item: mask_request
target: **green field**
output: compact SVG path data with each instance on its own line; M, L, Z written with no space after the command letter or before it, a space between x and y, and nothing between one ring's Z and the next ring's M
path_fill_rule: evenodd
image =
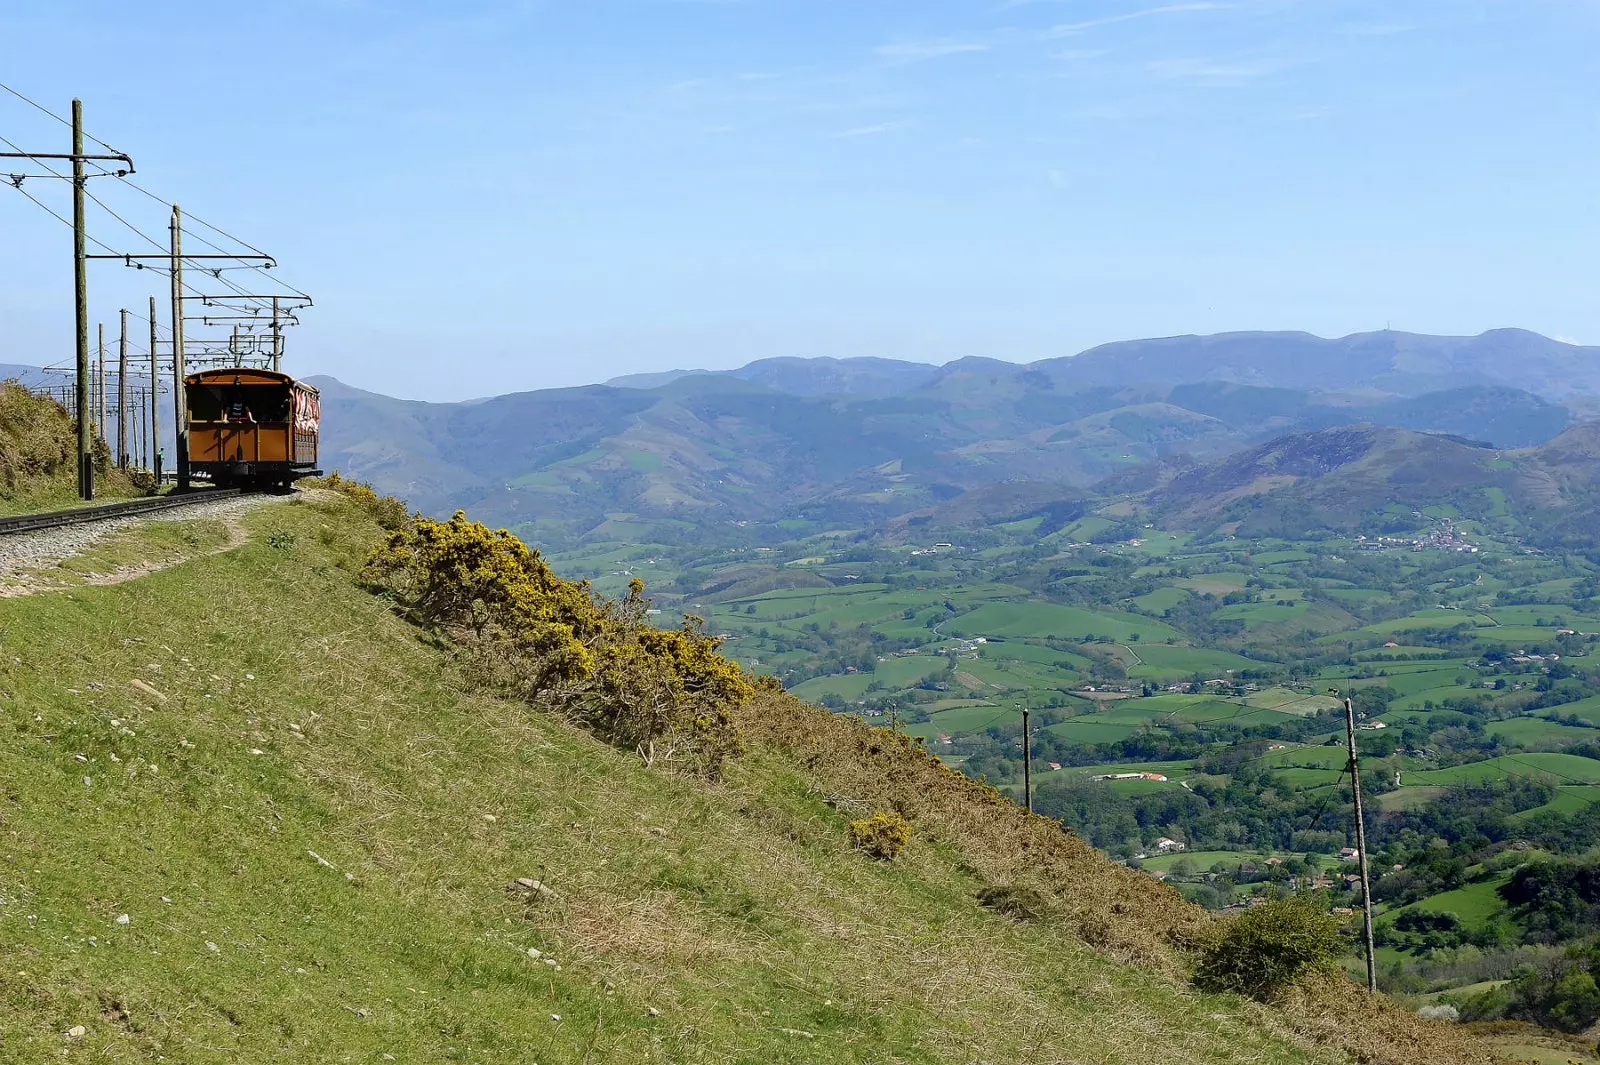
M1306 790L1328 786L1336 782L1342 774L1339 770L1291 767L1275 771L1274 776L1297 790Z
M993 639L979 649L980 657L986 660L1028 662L1072 670L1088 665L1089 660L1080 654L1012 639L998 641Z
M1329 604L1301 599L1281 598L1277 600L1229 606L1218 612L1217 617L1245 622L1247 629L1268 628L1283 628L1304 629L1319 632L1338 631L1348 626L1352 620L1351 616L1340 609Z
M1004 636L1083 640L1092 635L1115 642L1156 641L1181 638L1181 633L1162 622L1128 613L1104 612L1040 602L999 602L985 604L955 618L945 626L947 632L960 636Z
M1177 852L1145 858L1141 863L1144 868L1155 871L1170 872L1173 865L1182 860L1187 860L1199 871L1208 871L1216 864L1235 866L1241 863L1263 863L1267 857L1289 858L1299 856L1285 853L1256 853L1240 851L1214 850L1201 850L1190 852Z
M1096 744L1112 742L1128 738L1145 726L1140 724L1108 721L1102 720L1102 714L1089 714L1067 720L1047 727L1044 731L1074 744Z
M1600 729L1570 726L1538 717L1520 717L1491 723L1485 727L1485 731L1503 742L1548 750L1556 750L1584 742L1600 742Z
M1431 786L1405 786L1384 793L1376 797L1375 802L1385 812L1415 810L1447 794L1449 790L1448 786L1435 785Z
M1505 912L1507 906L1497 893L1498 888L1509 880L1510 874L1506 873L1456 889L1440 893L1403 907L1387 912L1377 919L1375 923L1390 923L1401 914L1416 911L1453 913L1467 928L1480 929L1492 918Z
M1600 726L1600 696L1591 696L1577 701L1548 708L1539 712L1549 717L1562 718L1570 715L1591 723Z
M984 730L992 724L1002 723L1017 716L1014 711L988 703L972 703L932 712L927 722L906 725L904 729L908 734L933 739L940 735L956 736Z
M1159 614L1176 606L1188 598L1190 593L1185 589L1173 587L1165 587L1133 599L1132 603L1141 610L1150 613Z
M1596 802L1600 802L1600 787L1580 785L1567 785L1560 788L1555 798L1549 803L1512 815L1514 820L1526 819L1543 814L1568 815L1585 809Z
M1440 705L1446 700L1456 700L1487 697L1491 692L1487 689L1447 684L1439 687L1427 688L1395 700L1390 706L1392 710L1416 710L1425 709L1429 703Z
M1174 782L1192 773L1195 764L1191 761L1175 761L1173 762L1145 762L1121 763L1091 766L1074 766L1066 767L1061 771L1063 774L1085 776L1133 772L1152 772L1164 775Z
M1405 617L1366 626L1360 631L1376 637L1391 637L1401 633L1431 630L1448 629L1463 625L1470 628L1493 626L1493 620L1484 615L1462 610L1438 609L1419 610Z
M1585 784L1600 782L1600 761L1576 755L1556 753L1528 753L1517 755L1505 755L1478 762L1443 769L1406 772L1404 779L1407 784L1446 784L1504 779L1509 776L1534 776L1547 775L1564 782Z
M1281 687L1273 687L1245 696L1245 701L1248 705L1260 708L1276 710L1297 715L1312 714L1323 710L1338 709L1341 704L1338 699L1325 695L1312 694Z
M1463 662L1458 660L1433 663L1401 663L1385 664L1385 684L1400 697L1414 697L1436 689L1452 687L1458 683L1457 677L1471 678L1471 671L1465 669Z
M1209 678L1243 670L1262 668L1262 663L1227 651L1174 645L1136 643L1128 647L1137 660L1128 671L1130 678L1163 681L1184 680L1197 673Z
M1348 750L1344 745L1328 746L1317 746L1299 747L1269 752L1261 757L1260 762L1263 766L1284 767L1307 767L1325 769L1343 769L1348 761Z
M835 696L850 702L858 701L865 695L866 689L873 681L873 673L857 673L859 674L823 676L803 683L792 689L797 696L808 701L816 701L826 696Z

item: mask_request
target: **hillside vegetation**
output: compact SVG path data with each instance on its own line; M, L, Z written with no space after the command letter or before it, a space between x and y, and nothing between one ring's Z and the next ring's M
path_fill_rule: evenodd
M651 767L625 743L602 743L561 706L505 695L447 628L420 629L395 609L419 601L395 585L390 599L361 587L362 571L384 536L367 504L326 491L254 510L247 544L114 587L89 587L0 601L0 1046L7 1061L337 1062L1274 1062L1481 1063L1489 1054L1460 1030L1420 1021L1337 980L1308 982L1273 1008L1189 987L1193 951L1215 920L1148 877L1113 865L1059 827L946 770L911 741L761 687L732 714L746 750L710 780L703 766ZM911 824L910 842L895 861L874 861L848 844L850 820L896 811Z
M0 513L7 514L70 506L76 499L76 429L70 414L55 400L33 394L12 379L0 381ZM98 494L113 497L137 494L137 487L126 474L112 468L109 450L99 443L94 452Z

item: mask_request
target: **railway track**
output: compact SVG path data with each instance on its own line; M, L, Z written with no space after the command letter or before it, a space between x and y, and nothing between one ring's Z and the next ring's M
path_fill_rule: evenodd
M79 525L118 518L135 516L202 503L237 497L241 494L239 488L211 489L186 493L93 505L65 510L12 516L0 518L0 537L35 531Z

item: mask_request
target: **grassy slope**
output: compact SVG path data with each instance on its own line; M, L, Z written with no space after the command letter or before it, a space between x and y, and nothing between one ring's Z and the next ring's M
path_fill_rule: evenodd
M230 1062L335 1061L656 1062L793 1062L1146 1061L1266 1063L1340 1060L1299 1041L1293 1029L1340 1041L1353 999L1342 987L1278 1015L1232 999L1199 996L1171 978L1161 941L1199 920L1155 882L1101 862L1075 841L1001 803L907 807L919 833L901 862L874 865L844 845L847 796L880 802L937 771L870 730L784 700L751 724L755 748L718 787L651 769L523 706L468 693L442 656L351 582L349 571L374 533L346 504L322 500L268 506L252 515L250 544L120 586L77 589L0 602L0 1058L7 1060ZM973 894L1022 862L1060 885L1061 915L1022 925L982 910ZM1382 1038L1376 1061L1480 1061L1454 1034L1381 1010L1360 1038ZM545 878L560 896L532 906L504 890L517 875ZM164 703L133 692L135 677L167 693Z

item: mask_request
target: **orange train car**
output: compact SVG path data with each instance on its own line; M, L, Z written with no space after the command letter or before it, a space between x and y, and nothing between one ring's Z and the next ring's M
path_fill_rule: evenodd
M185 376L189 473L209 479L216 485L252 488L285 488L300 477L317 475L320 398L317 388L275 371L236 367L201 371Z

